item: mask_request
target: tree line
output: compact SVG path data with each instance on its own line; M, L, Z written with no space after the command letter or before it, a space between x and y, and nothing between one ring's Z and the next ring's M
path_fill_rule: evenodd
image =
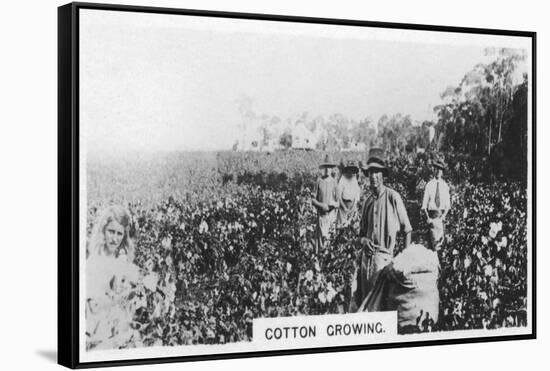
M311 115L307 112L285 120L277 116L254 113L251 98L242 98L239 103L239 110L243 119L243 128L251 121L258 123L263 143L274 142L284 148L291 148L293 143L293 128L302 125L314 136L316 149L327 151L338 151L353 148L360 144L367 148L374 146L383 147L389 152L396 155L421 151L451 152L486 160L493 172L497 175L526 179L527 164L528 116L528 74L518 78L518 65L526 60L526 54L524 50L487 48L484 53L492 62L478 64L466 73L456 86L447 87L441 94L441 104L434 107L435 121L414 122L410 115L402 114L384 115L375 122L369 118L354 120L339 112L328 117Z

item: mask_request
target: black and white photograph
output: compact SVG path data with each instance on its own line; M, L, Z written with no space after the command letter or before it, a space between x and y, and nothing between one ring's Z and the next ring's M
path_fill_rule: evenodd
M76 163L78 179L75 252L76 256L78 357L81 364L177 357L179 361L189 357L342 348L361 349L407 343L527 338L534 335L535 184L534 180L533 33L525 32L442 29L307 19L247 16L92 6L76 7L78 22Z

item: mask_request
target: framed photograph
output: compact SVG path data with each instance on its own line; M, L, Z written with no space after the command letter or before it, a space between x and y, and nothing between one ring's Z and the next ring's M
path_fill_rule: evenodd
M84 3L71 3L59 8L59 127L58 359L61 365L73 368L372 349L536 338L536 283L535 32L484 29Z

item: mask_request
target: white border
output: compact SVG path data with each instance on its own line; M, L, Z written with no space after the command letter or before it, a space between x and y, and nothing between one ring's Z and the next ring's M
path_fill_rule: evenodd
M135 349L94 351L88 352L81 358L81 362L95 362L121 360L146 359L150 358L171 357L179 357L203 355L214 355L235 353L286 350L311 349L320 348L329 348L335 346L319 342L305 346L299 346L289 347L282 343L275 343L271 346L267 345L259 345L254 342L238 342L221 345L200 345L165 347L151 347ZM394 338L362 343L362 345L396 344L423 341L462 339L473 339L483 337L494 337L516 335L527 335L531 333L529 327L522 328L510 328L495 330L460 330L454 331L404 335L398 335ZM343 340L341 346L357 346L357 343L345 343Z
M95 24L121 27L126 26L131 27L148 28L152 27L191 30L200 30L212 32L237 33L249 33L271 35L309 36L319 38L370 40L430 44L477 46L487 46L526 49L525 37L496 35L476 34L454 32L401 29L375 27L340 25L308 23L230 18L213 18L206 16L199 16L168 14L129 12L112 10L80 9L81 19L84 14L92 19Z

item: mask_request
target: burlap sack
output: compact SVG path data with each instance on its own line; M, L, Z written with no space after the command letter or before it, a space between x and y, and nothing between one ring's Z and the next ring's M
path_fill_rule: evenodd
M421 245L412 245L394 259L394 262L385 267L380 273L375 282L372 289L357 311L367 311L371 312L396 310L398 314L398 325L400 329L415 325L419 330L437 322L439 311L439 294L437 284L439 265L437 254Z

